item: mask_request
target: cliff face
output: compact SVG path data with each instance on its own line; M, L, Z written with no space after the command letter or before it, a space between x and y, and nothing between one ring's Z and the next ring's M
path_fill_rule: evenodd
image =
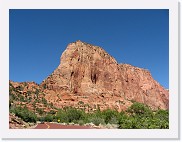
M136 67L126 64L118 64L116 60L100 47L91 45L80 41L73 42L75 43L70 43L66 49L63 53L60 60L60 64L56 70L41 83L41 87L43 88L45 94L46 99L51 102L57 107L71 106L78 107L84 107L88 111L96 109L99 107L101 110L107 108L116 109L120 111L125 109L131 105L133 101L141 102L150 106L154 109L159 108L164 109L168 109L169 92L163 88L160 84L153 79L149 71Z

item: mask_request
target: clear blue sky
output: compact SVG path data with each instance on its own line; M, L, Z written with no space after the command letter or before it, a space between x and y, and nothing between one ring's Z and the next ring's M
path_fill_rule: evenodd
M148 69L151 73L154 79L158 81L164 88L169 88L169 14L169 10L10 10L9 19L10 17L10 80L21 82L24 81L34 81L39 83L55 70L59 64L61 53L65 50L68 43L79 40L103 47L106 51L116 59L120 63L127 63L139 67Z

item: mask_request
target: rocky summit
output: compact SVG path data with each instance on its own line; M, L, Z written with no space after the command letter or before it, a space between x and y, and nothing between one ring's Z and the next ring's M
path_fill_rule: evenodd
M113 109L120 111L125 110L135 102L143 103L149 106L153 109L168 109L169 105L169 94L168 90L164 89L158 82L154 80L148 70L137 67L127 64L120 64L102 48L97 46L92 45L79 40L69 44L66 49L62 54L60 61L60 65L54 70L52 74L47 77L39 86L45 94L45 98L48 102L53 104L56 108L62 108L66 106L70 106L78 108L84 108L88 112L93 111L97 109L103 110L108 108Z

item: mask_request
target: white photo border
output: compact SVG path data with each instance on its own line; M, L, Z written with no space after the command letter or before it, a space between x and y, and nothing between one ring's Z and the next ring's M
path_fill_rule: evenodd
M1 96L0 100L1 128L2 139L29 138L33 138L37 139L41 138L46 139L179 139L179 85L179 77L178 44L178 1L174 0L109 0L105 1L91 0L35 0L37 1L29 0L1 0L0 3L0 61L1 68L0 71L0 92ZM45 129L41 130L35 129L9 129L9 91L9 9L169 9L169 94L169 129L99 129L89 129L85 130L79 129L80 130L68 129L51 129L47 130Z

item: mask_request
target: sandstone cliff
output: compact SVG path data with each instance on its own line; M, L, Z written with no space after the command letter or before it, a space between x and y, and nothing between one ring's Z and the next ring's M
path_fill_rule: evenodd
M45 94L45 98L55 106L61 108L67 106L81 107L86 109L86 111L91 111L98 108L102 110L107 108L116 109L120 111L125 109L129 107L132 103L134 101L140 102L148 105L154 109L159 108L164 109L168 109L169 99L169 92L162 87L158 82L153 79L149 71L145 69L143 69L126 64L118 64L116 60L108 54L105 50L100 47L85 43L86 42L77 41L69 44L66 49L62 54L60 61L60 65L54 70L52 74L47 77L41 84L42 89Z

